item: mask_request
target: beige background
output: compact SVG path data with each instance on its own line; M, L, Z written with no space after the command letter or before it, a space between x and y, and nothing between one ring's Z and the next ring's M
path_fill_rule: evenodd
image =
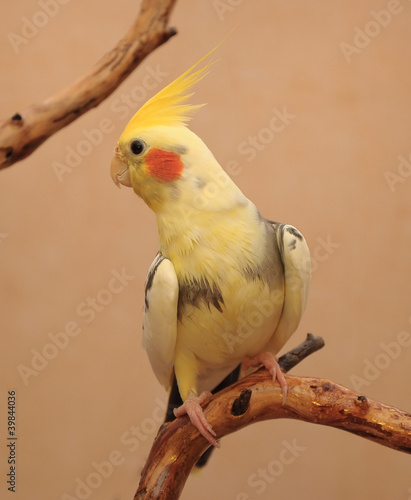
M155 219L147 207L128 189L116 190L108 172L115 142L138 104L183 72L235 28L218 52L218 62L196 92L196 102L208 102L192 123L192 129L205 140L223 167L238 161L233 179L267 217L296 225L306 236L314 257L314 270L309 305L300 328L286 347L299 343L309 331L324 337L328 346L295 369L294 374L325 377L354 389L356 376L364 379L361 392L410 412L411 346L399 346L396 359L390 359L382 347L396 341L400 331L411 333L411 216L411 167L404 164L399 175L400 154L410 162L411 4L406 0L321 1L179 0L171 19L180 34L150 56L106 102L51 138L29 158L0 174L1 359L0 442L1 497L36 500L76 498L78 481L91 481L93 488L81 498L116 500L132 499L167 396L156 381L140 345L144 278L157 246ZM273 421L253 426L223 440L222 446L199 477L189 478L182 499L187 499L411 499L411 457L337 430L291 421ZM138 2L127 0L108 2L70 0L45 19L38 0L3 3L0 19L1 49L1 113L4 118L46 97L83 75L123 34L136 15ZM18 493L14 496L6 490L7 452L5 436L7 390L18 391ZM32 366L33 349L56 357L24 381L17 368ZM270 124L274 108L296 115L281 133L260 132ZM53 169L55 162L66 163L67 147L83 151L78 165L58 179ZM63 330L68 322L76 322L81 333L66 338L66 347L50 349L51 336ZM9 33L22 34L25 18L46 24L13 49ZM115 270L131 278L115 296L105 292ZM259 134L267 143L253 154L241 154L241 143ZM105 304L93 319L84 302L96 296ZM92 147L84 143L86 131L106 127ZM93 465L110 459L118 465L104 468L106 479L98 475ZM300 447L294 460L284 453L285 442ZM389 8L396 13L380 16L380 26L370 12ZM355 44L355 52L345 58L340 43ZM268 479L255 483L260 470L267 469ZM371 34L368 42L355 31L356 27ZM121 97L132 95L134 99L120 108ZM387 172L401 176L388 185ZM367 361L378 369L364 373ZM283 467L277 462L280 456L289 458ZM329 240L333 245L326 251L322 242ZM159 81L147 80L154 71Z

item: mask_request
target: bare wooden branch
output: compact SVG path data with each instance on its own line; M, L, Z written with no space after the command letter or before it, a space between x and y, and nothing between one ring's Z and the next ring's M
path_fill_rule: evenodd
M273 382L267 370L261 369L224 390L216 394L205 407L205 414L219 438L239 430L251 424L269 419L290 418L342 429L396 450L411 453L411 415L396 408L372 400L361 394L327 380L309 377L285 376L289 388L286 405L282 406L282 396L279 386ZM133 500L175 500L179 498L189 473L199 458L209 445L189 421L188 417L182 417L161 427L152 447L150 455L142 472L141 482Z
M146 56L176 33L175 29L167 27L169 17L176 0L143 0L139 15L133 25L127 33L111 51L106 54L84 77L40 103L34 104L27 108L0 122L0 169L8 167L29 155L47 139L56 132L66 126L87 111L97 106L111 94L120 84L139 64Z
M286 373L293 368L307 357L320 349L324 347L325 343L322 337L318 336L308 333L305 341L289 351L279 358L278 362L282 370Z

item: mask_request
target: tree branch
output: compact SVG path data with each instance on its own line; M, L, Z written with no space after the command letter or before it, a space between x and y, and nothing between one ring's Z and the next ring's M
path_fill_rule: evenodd
M175 34L176 30L167 26L169 17L176 0L143 0L139 15L133 25L127 33L111 51L105 54L101 60L82 78L40 103L31 106L7 119L0 122L0 169L8 167L29 155L47 139L56 132L72 122L87 111L97 106L111 94L120 84L139 64L145 57Z
M205 414L219 438L239 430L251 424L261 421L280 418L290 418L335 427L355 434L396 450L411 453L411 415L398 409L372 400L363 395L324 379L286 375L288 394L286 405L282 406L282 395L278 384L274 383L266 369L260 369L215 395L205 407ZM188 417L181 417L172 422L165 424L160 428L143 471L140 484L133 500L175 500L179 498L189 473L199 458L209 445L189 421ZM322 339L308 335L306 342L280 359L282 367L286 362L292 365L323 345Z

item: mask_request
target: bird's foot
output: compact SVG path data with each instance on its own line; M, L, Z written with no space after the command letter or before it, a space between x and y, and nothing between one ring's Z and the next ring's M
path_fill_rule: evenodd
M212 445L216 447L220 447L219 443L215 438L216 434L207 420L201 405L202 405L208 402L212 395L209 391L203 391L199 397L190 392L190 394L182 405L178 408L174 409L174 415L177 417L187 414L191 422L207 440Z
M259 354L253 358L247 359L243 362L243 366L244 370L254 367L262 365L267 369L272 376L274 381L277 379L282 390L283 395L282 402L283 406L286 403L288 387L283 373L279 365L276 357L272 353L268 352L264 352Z

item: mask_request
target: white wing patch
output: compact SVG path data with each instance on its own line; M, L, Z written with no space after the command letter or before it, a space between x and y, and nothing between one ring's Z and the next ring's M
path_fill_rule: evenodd
M168 390L171 384L174 362L174 355L177 333L177 312L179 289L173 263L158 253L148 272L146 283L146 291L143 321L143 346L146 350L153 370L161 385Z
M297 328L305 308L308 299L311 277L311 266L310 253L305 240L301 233L293 226L286 224L281 224L277 230L277 241L284 267L285 287L285 292L283 309L281 317L270 344L269 351L277 353L287 341Z

